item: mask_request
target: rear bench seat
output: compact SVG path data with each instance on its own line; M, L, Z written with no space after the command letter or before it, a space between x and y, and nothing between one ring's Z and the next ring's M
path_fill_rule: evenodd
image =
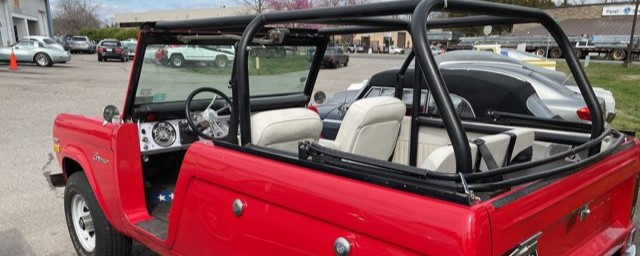
M455 158L453 148L450 144L450 141L445 129L433 127L421 126L419 131L418 142L418 150L417 159L418 167L436 171L449 172L455 172ZM468 132L467 134L469 141L473 141L479 138L483 139L499 168L505 164L504 159L508 149L511 136L508 134L513 134L516 138L511 156L510 161L514 159L518 154L532 146L534 141L534 130L523 128L518 128L500 134L490 135ZM392 159L394 163L407 165L409 162L409 145L411 126L410 117L406 116L403 119L398 139ZM477 156L477 147L475 143L470 143L472 157L475 165ZM478 166L480 170L488 170L485 161L481 160Z
M508 165L517 155L533 146L534 140L534 130L522 128L517 128L499 134L482 136L477 138L470 143L472 157L474 165L474 170L486 171L492 169ZM426 169L440 172L455 173L456 167L454 150L451 145L440 147L431 152L419 167ZM480 156L477 155L481 144L486 145L486 151L480 150Z

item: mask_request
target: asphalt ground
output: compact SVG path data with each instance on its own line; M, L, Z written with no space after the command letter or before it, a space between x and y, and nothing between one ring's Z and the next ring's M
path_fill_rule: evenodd
M18 71L10 71L7 63L0 63L0 245L0 256L41 255L76 255L70 239L64 216L63 201L64 188L55 188L50 185L47 179L49 173L60 173L60 168L53 154L52 129L53 121L59 113L66 112L94 116L101 116L104 105L113 104L122 109L133 62L98 62L96 55L76 54L67 64L57 64L49 68L43 68L30 64L20 64ZM404 57L383 55L371 56L361 54L352 56L348 66L335 69L321 69L316 89L331 93L344 90L352 83L361 82L375 72L401 66ZM134 244L133 255L156 255L138 244Z
M18 71L9 71L7 63L0 63L0 242L0 255L75 255L64 218L63 203L63 189L51 187L46 177L50 173L59 173L60 169L54 157L52 149L52 124L56 115L63 112L76 113L91 116L101 116L102 107L111 103L122 109L128 83L132 62L98 62L95 55L74 55L72 60L66 64L59 64L49 68L43 68L33 65L21 64ZM316 90L322 90L329 94L344 90L352 83L360 82L376 72L401 66L404 56L355 54L351 56L349 66L336 69L322 69L318 78ZM138 244L134 244L133 255L156 255Z

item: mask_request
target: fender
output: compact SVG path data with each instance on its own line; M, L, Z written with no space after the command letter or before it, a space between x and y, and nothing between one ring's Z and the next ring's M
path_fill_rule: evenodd
M60 156L61 161L63 164L65 159L69 159L74 161L78 163L81 167L87 178L98 203L102 209L107 219L113 224L114 219L113 219L109 209L106 204L104 198L96 180L94 172L90 165L89 160L85 152L79 147L69 144L67 145L65 145L64 149ZM66 180L68 180L68 175L66 166L63 165L62 172Z

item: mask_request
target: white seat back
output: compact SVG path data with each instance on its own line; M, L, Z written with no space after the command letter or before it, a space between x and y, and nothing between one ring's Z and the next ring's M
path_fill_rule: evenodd
M333 143L335 149L378 159L383 160L388 160L393 152L397 139L402 119L406 111L406 105L399 99L392 97L375 97L358 100L351 104L344 118L335 140Z
M289 108L287 109L282 109L258 112L251 116L251 139L253 144L286 151L296 153L298 152L298 141L306 141L317 142L319 138L322 128L322 122L317 113L305 108Z
M498 167L502 167L505 163L505 159L510 153L509 160L513 159L521 152L533 146L535 132L530 129L519 128L513 129L503 133L492 135L483 136L478 138L484 141L484 143ZM452 173L456 172L455 154L452 146L448 145L439 148L433 151L424 161L419 167L422 168L435 171ZM479 159L479 171L486 171L489 169L484 158L480 157L476 157L478 153L478 147L475 143L470 143L472 160L475 167L477 159ZM510 134L515 137L512 152L509 152L509 146L511 138Z

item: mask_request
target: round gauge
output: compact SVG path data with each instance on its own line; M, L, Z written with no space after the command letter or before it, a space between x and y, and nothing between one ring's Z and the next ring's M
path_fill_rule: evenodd
M171 146L175 142L176 138L176 132L174 127L170 123L166 122L159 122L155 124L152 130L152 135L153 139L159 146L166 147Z

